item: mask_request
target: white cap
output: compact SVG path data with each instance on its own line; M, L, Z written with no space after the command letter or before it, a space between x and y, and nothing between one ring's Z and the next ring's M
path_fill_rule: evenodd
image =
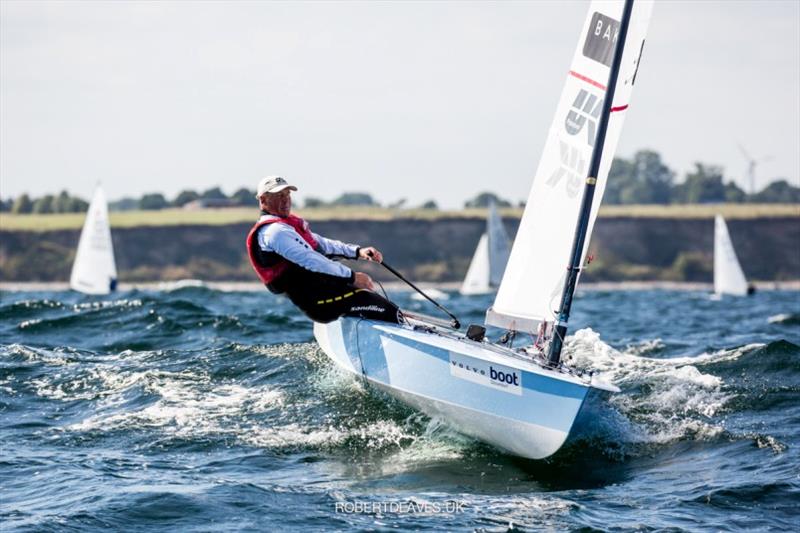
M296 187L288 183L285 178L278 176L268 176L261 179L258 184L256 198L259 198L267 193L276 193L288 188L294 191L298 191Z

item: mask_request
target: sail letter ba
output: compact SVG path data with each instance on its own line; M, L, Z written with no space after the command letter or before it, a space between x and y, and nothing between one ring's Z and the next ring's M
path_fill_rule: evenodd
M583 48L583 55L598 62L610 67L613 57L615 44L617 40L620 25L619 21L604 15L598 12L594 12L592 19Z

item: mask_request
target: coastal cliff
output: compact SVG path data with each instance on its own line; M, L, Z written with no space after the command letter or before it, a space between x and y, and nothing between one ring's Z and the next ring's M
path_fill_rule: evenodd
M659 218L600 216L597 221L590 248L593 260L584 273L584 281L660 280L681 281L711 281L713 253L713 218ZM237 223L224 225L186 225L123 227L112 231L120 280L128 282L174 280L188 278L208 280L253 281L255 277L247 261L244 243L250 224ZM318 220L311 223L315 232L345 241L373 245L381 249L389 262L411 279L422 281L457 281L463 278L478 240L485 227L483 218L444 217L434 220L396 218L389 220ZM800 279L800 217L764 217L728 221L733 243L748 279L766 281ZM4 281L63 281L68 279L80 231L71 229L47 231L0 230L0 278ZM514 237L519 222L518 218L503 218L509 235ZM381 279L388 279L385 271L363 263L359 266Z

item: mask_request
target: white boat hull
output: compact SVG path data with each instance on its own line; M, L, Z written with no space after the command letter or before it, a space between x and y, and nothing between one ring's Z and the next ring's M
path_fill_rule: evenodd
M315 324L314 333L321 347L339 366L359 376L403 402L433 417L441 418L459 431L519 456L534 459L542 459L555 453L565 442L591 387L589 380L574 375L548 369L510 351L454 335L415 330L410 327L353 318L344 318L329 324Z

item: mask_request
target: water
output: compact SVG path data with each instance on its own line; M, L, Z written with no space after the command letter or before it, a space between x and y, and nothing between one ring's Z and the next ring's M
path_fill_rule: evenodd
M519 459L464 436L389 399L335 368L313 341L310 324L285 301L264 291L227 293L204 288L190 288L167 292L132 291L100 299L62 292L0 293L0 518L3 530L153 530L206 531L256 529L437 529L444 530L635 529L794 530L800 517L800 294L765 290L750 298L709 299L706 293L655 291L582 292L576 300L567 351L576 365L600 371L623 388L607 408L590 411L582 419L581 433L545 462ZM489 299L452 297L445 303L465 322L479 322ZM403 306L427 310L406 293L395 297Z

